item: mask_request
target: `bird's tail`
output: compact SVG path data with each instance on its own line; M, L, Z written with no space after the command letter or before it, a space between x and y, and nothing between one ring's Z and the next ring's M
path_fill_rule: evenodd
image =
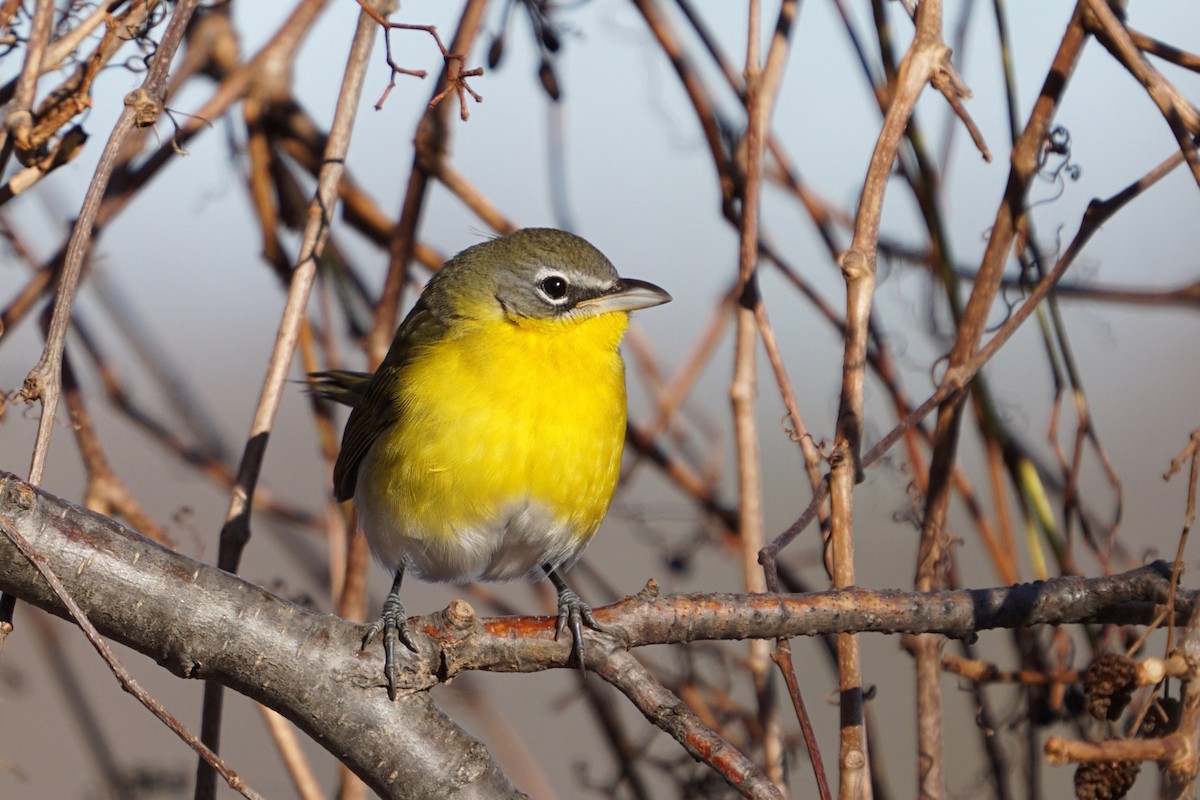
M370 373L340 370L329 370L309 374L308 389L314 395L354 408L362 403L366 388L372 376Z

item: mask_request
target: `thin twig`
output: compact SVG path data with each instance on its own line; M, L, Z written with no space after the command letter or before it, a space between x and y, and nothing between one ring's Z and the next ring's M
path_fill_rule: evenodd
M788 690L807 750L811 755L814 775L821 800L831 800L831 793L816 739L816 735L802 697L796 677L790 641L786 639L779 639L772 657L779 669L786 683Z
M111 517L123 516L136 529L145 536L167 546L172 544L166 533L137 501L124 483L112 469L104 452L72 367L68 352L63 353L63 389L72 425L87 474L87 484L84 495L84 503L88 508Z
M1171 651L1174 645L1175 632L1174 617L1175 600L1180 576L1184 567L1183 554L1190 531L1195 521L1197 487L1200 480L1200 430L1196 430L1191 433L1188 444L1172 462L1163 479L1167 480L1180 469L1183 462L1190 459L1190 466L1184 522L1180 535L1172 570L1171 589L1167 605L1168 633L1166 648L1167 652Z
M432 37L440 52L445 63L443 74L446 82L445 88L437 92L429 103L429 108L434 108L453 90L459 98L461 120L468 121L469 113L466 98L469 94L478 104L484 99L467 85L466 78L482 76L483 68L464 69L465 53L448 50L442 42L435 26L390 22L365 0L357 0L360 6L374 21L385 29L385 44L386 60L391 70L389 83L374 106L377 111L382 108L395 85L395 75L402 74L424 79L427 74L424 70L416 70L400 67L393 59L389 34L392 29L425 32Z
M847 286L847 307L841 397L830 475L832 554L835 587L852 586L855 582L852 509L853 486L862 477L861 444L864 421L863 400L870 312L875 286L877 244L884 194L900 142L922 90L943 67L949 54L941 39L941 4L935 1L920 4L916 36L902 62L863 187L851 245L840 261ZM839 636L839 685L842 700L841 755L841 797L870 797L870 782L864 768L868 765L862 707L862 678L857 641L849 635ZM920 760L922 771L921 790L940 783L940 757L923 747ZM927 713L921 713L920 720L932 719Z
M1177 737L1184 746L1179 758L1162 763L1163 786L1161 795L1169 800L1194 796L1197 778L1200 773L1200 687L1197 680L1196 666L1200 661L1200 614L1194 614L1190 616L1179 640L1177 654L1184 658L1191 674L1181 681L1181 708L1178 726L1172 736ZM1193 469L1197 462L1193 459Z
M1153 67L1131 39L1128 31L1105 0L1085 0L1089 13L1085 20L1097 35L1098 39L1109 51L1144 87L1151 100L1156 104L1174 135L1198 185L1200 185L1200 153L1197 149L1196 137L1200 135L1200 113L1182 93Z
M297 796L303 800L322 800L325 796L320 787L320 783L313 772L294 729L291 723L275 711L260 705L259 710L262 717L269 730L295 788Z
M782 794L769 778L738 750L701 722L695 713L664 687L631 654L614 646L601 655L598 647L590 646L588 652L589 667L617 688L653 723L668 733L695 758L711 767L743 796L750 798L783 798Z
M391 341L398 322L401 296L407 280L410 263L416 249L417 230L436 162L444 156L449 140L448 107L435 102L441 94L435 86L433 98L417 126L414 142L414 155L400 215L391 238L388 272L376 306L371 330L366 341L369 362L375 366L381 361ZM462 13L456 33L448 52L468 53L482 25L487 0L468 0ZM452 69L462 68L460 59L456 61L447 60L438 84L452 80Z
M1141 50L1156 56L1176 65L1195 72L1200 72L1200 55L1183 50L1150 36L1127 27L1131 41Z
M746 163L740 203L740 239L738 265L738 301L735 307L736 337L734 371L730 388L737 458L739 510L738 529L744 585L749 592L765 592L765 581L761 570L756 567L755 556L763 541L762 459L755 415L757 341L758 337L755 309L760 303L756 272L758 260L758 213L761 197L761 174L764 134L770 115L773 97L764 93L765 77L761 60L759 39L760 6L757 0L750 0L747 17L747 52L744 72L747 87L745 101L748 124L745 140ZM779 718L772 691L768 642L756 640L749 643L748 667L757 698L759 722L763 731L765 770L769 778L780 788L783 784L783 756Z

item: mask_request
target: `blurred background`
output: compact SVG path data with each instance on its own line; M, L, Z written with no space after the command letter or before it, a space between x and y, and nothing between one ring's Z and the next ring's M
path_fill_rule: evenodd
M514 225L566 227L595 243L623 273L667 287L675 302L639 315L628 345L631 421L649 431L712 500L709 510L656 464L629 451L622 491L574 581L594 606L637 591L652 577L668 592L736 592L743 588L740 554L714 507L738 506L729 391L733 364L732 319L723 299L736 282L738 230L724 219L712 156L680 80L636 5L612 0L539 5L496 0L465 64L485 67L462 121L452 92L447 161ZM959 458L987 520L1005 503L1015 532L1008 554L1021 581L1069 571L1055 549L1074 545L1069 566L1089 576L1104 573L1110 540L1119 546L1112 570L1173 553L1183 517L1185 481L1161 478L1196 426L1200 193L1186 166L1173 171L1105 224L1067 275L1055 312L1033 318L984 370L996 420L1043 477L998 495L977 419L967 419ZM265 259L260 224L246 188L252 170L241 103L192 139L97 235L75 308L87 341L72 333L67 347L110 468L178 550L212 563L230 494L215 465L237 468L287 290ZM811 210L821 210L837 251L849 245L854 211L882 119L872 82L882 86L881 25L899 59L913 30L901 3L803 2L771 129L810 206L779 178L782 161L768 157L762 233L795 276L763 262L761 292L804 421L817 443L832 444L840 386L843 339L812 298L841 318L845 283ZM120 690L75 628L22 605L0 666L0 797L189 797L195 758ZM946 257L965 301L1007 183L1011 140L1004 62L1010 64L1017 127L1023 126L1075 7L1071 2L1007 3L947 3L944 36L974 97L965 103L995 157L985 162L938 92L925 91L902 163L928 157ZM1050 266L1076 232L1089 201L1113 195L1179 150L1175 138L1143 88L1094 40L1071 77L1041 173L1029 196L1034 251ZM490 747L520 786L534 797L635 796L572 673L467 676L434 693L448 713ZM257 513L240 574L320 612L333 610L326 529L334 517L327 462L298 359L269 446L260 486L272 506ZM930 230L908 179L897 173L887 190L874 324L898 371L890 383L867 378L868 447L897 422L889 385L917 405L934 389L955 332L944 282L931 267ZM127 47L95 77L92 106L77 120L92 138L77 158L1 207L0 308L8 309L65 239L125 94L142 83L141 59L160 27ZM351 144L346 173L393 223L413 166L413 135L443 61L426 32L392 31L393 58L403 67L429 71L425 80L402 75L377 111L389 74L379 36ZM922 501L903 445L869 471L854 498L860 586L912 588ZM311 312L342 365L365 369L368 359L353 333L370 324L370 302L347 294L350 274L375 298L387 272L388 252L339 218ZM911 795L916 782L911 661L896 637L863 636L864 670L879 734L870 742L896 798ZM745 127L744 106L709 54L690 12L740 75L747 33L743 3L655 3L692 62L732 143ZM700 643L639 653L674 686L689 685L723 723L752 741L753 690L744 673L745 643ZM760 358L758 404L767 538L784 531L807 506L812 492L765 354ZM1011 759L1013 796L1065 796L1072 772L1029 760L1047 734L1074 731L1020 690L988 689L995 735ZM323 132L330 124L359 7L349 0L329 2L295 54L290 84L297 106ZM728 790L593 675L586 688L615 707L651 796L723 796ZM0 425L0 468L26 476L39 412L11 399L40 354L43 298L0 333L0 388L11 393ZM974 694L946 675L947 779L952 796L994 797ZM251 786L271 798L295 793L254 705L229 695L222 753ZM463 595L483 613L547 613L547 588L516 584L467 589L410 582L404 589L409 613L426 614ZM435 182L418 224L419 243L445 258L495 232L444 184ZM819 640L794 642L800 677L828 770L837 763L837 674ZM1129 4L1127 25L1185 50L1200 50L1200 6L1184 0ZM1006 582L961 496L950 515L958 583L979 588ZM1080 521L1064 499L1058 449L1074 460L1080 407L1055 387L1073 369L1096 436L1079 446L1078 499L1099 539L1095 549L1078 542ZM230 2L207 10L229 15L245 60L261 50L293 11L292 4ZM140 655L119 651L139 681L196 731L202 686L177 680ZM43 487L82 502L89 475L62 407ZM158 149L218 85L200 73L184 83L145 148ZM197 469L107 398L100 363L113 372L130 402L210 464ZM816 525L785 550L783 563L814 590L828 587ZM434 26L448 45L464 4L408 0L392 20ZM1085 667L1094 641L1048 633L1038 643L1061 666ZM814 793L789 709L783 713L794 797ZM29 9L18 8L0 75L6 82L21 71ZM1008 632L982 636L981 653L1006 669L1022 665ZM1187 98L1200 98L1196 69L1152 61ZM326 792L337 791L337 764L315 744L304 743ZM278 156L307 202L315 184L293 151ZM996 326L1021 298L1022 265L1014 257ZM389 584L384 569L372 564L368 613L374 615ZM657 419L670 388L687 390L665 428ZM71 61L39 83L39 100L77 65ZM404 311L429 273L417 267L401 303ZM93 7L77 3L59 30L73 28ZM300 236L290 229L279 240L291 264ZM764 3L762 38L774 27L778 5ZM1044 488L1050 517L1038 518L1034 485ZM1134 796L1153 796L1154 776L1145 774ZM998 41L998 17L1010 38L1005 52Z

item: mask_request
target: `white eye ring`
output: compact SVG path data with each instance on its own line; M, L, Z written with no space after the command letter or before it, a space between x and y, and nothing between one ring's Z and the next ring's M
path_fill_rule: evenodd
M566 277L559 273L551 272L539 278L535 285L540 294L553 305L562 305L569 301L569 291L570 285Z

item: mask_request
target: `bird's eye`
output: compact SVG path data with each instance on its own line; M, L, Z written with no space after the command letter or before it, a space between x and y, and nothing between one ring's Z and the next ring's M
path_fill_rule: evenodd
M542 279L538 284L539 289L548 298L553 301L558 301L563 299L567 296L568 290L568 283L563 277L556 275L552 275Z

